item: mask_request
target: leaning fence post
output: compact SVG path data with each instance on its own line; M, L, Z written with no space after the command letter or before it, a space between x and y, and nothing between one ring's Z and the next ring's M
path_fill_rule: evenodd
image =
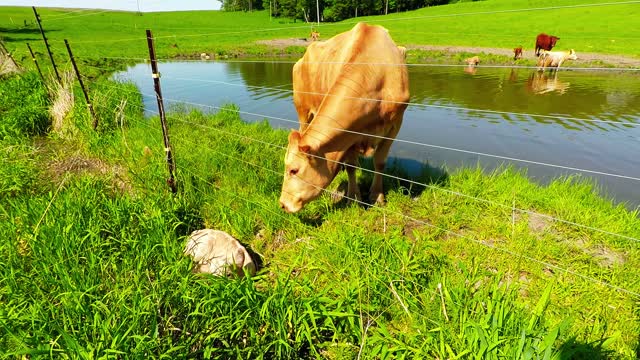
M2 49L6 55L12 62L14 64L15 68L19 70L20 68L13 57L12 57L11 53L7 50L2 41L0 41L0 45Z
M177 193L176 182L174 176L175 170L176 170L171 148L169 138L167 125L160 84L160 74L158 71L156 55L155 53L153 36L151 30L146 29L146 32L150 58L152 71L152 77L154 81L154 85L162 129L164 143L169 173L169 178L167 182L173 193Z
M36 58L29 43L26 44L28 48L37 70L44 84L46 84L46 82L44 77L42 73Z
M42 36L49 56L55 73L57 78L58 82L61 83L61 78L59 74L52 54L46 37L43 29L41 23L40 18L35 6L32 7L32 8L36 18L40 31Z
M81 77L81 75L78 69L67 39L64 39L65 44L72 64L86 101L90 114L92 118L92 126L95 131L97 129L98 121L89 97Z

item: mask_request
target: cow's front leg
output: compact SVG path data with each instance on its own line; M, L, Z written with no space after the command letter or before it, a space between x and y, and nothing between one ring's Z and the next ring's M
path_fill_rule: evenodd
M377 156L374 164L374 168L376 172L374 175L372 184L370 190L369 200L371 204L384 205L385 199L383 189L382 175L380 174L384 171L386 163L385 161L378 161Z
M356 167L354 163L348 163L345 165L348 176L348 181L347 198L352 201L361 201L361 194L359 188L357 184L356 175Z
M386 136L388 138L380 142L376 148L374 156L374 166L375 172L370 190L369 200L371 204L384 205L385 203L385 198L383 190L383 184L382 175L384 171L389 151L394 139L399 131L402 120L400 120L389 132Z

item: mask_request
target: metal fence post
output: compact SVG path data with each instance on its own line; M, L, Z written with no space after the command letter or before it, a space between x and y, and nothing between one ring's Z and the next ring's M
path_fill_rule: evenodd
M91 103L87 92L81 77L81 75L78 69L70 47L67 39L64 39L65 44L72 64L78 80L85 98L90 114L92 117L92 125L94 130L97 130L98 120Z
M44 77L42 73L36 58L29 43L26 44L28 48L37 70L44 84L46 84L46 82Z
M40 31L42 36L49 56L55 73L57 78L58 82L61 83L61 79L59 74L53 57L46 37L40 21L40 18L35 6L32 7L32 8L36 18Z
M167 182L173 193L177 193L176 181L174 175L176 169L169 139L168 129L166 121L166 117L163 102L160 84L160 74L158 71L156 55L155 53L153 36L151 30L146 30L147 40L152 70L152 77L154 81L154 85L158 107L161 124L167 163L168 164L169 176Z

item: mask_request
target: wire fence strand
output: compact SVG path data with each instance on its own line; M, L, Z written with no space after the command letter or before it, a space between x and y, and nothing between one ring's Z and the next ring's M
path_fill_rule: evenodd
M511 161L550 167L567 170L576 171L593 174L618 178L636 181L640 181L640 178L626 175L601 171L585 169L562 165L505 156L456 148L407 140L402 139L398 139L366 133L348 130L343 128L332 127L323 125L323 128L331 129L353 134L362 136L371 137L383 140L390 140L424 147L428 147L476 155ZM223 107L196 103L182 100L172 99L164 97L164 100L174 103L178 103L220 110L224 109ZM238 113L248 115L260 117L293 123L299 123L294 120L237 110L232 110ZM153 96L148 94L142 94L145 96ZM312 122L309 126L314 126Z
M417 185L436 190L448 192L455 195L475 200L481 202L506 208L511 208L512 206L493 201L472 196L466 194L445 189L435 186L418 182L413 180L399 177L364 168L356 167L363 171L372 173ZM633 241L640 242L640 239L620 234L559 218L546 214L524 209L516 209L517 211L528 214L541 216L548 219L574 226ZM299 123L296 121L275 117L223 107L202 104L172 99L165 98L166 102L179 103L195 106L213 109L220 111L228 111L248 115L275 119L295 123ZM244 136L245 140L256 141L268 146L274 146L286 151L286 147L275 144ZM237 136L236 134L219 129L210 127L211 130L221 132L227 135ZM417 145L438 147L437 145L425 144L424 143L410 142ZM143 96L155 99L155 95L140 93ZM465 152L467 150L444 147L442 148ZM353 167L353 165L340 162L336 162L341 165ZM590 172L588 170L582 169L578 169L578 171ZM370 134L353 132L360 135L368 135ZM471 152L469 153L482 155L482 153ZM529 162L529 160L517 159L524 162ZM394 141L403 141L401 138ZM391 138L382 137L386 140ZM182 119L177 121L184 122ZM320 158L327 160L321 156Z
M372 173L417 185L436 190L448 192L454 195L460 196L489 204L511 209L512 205L502 204L491 200L483 199L462 193L440 188L436 186L418 182L413 180L399 177L356 166L342 162L328 159L320 156L314 155L315 157L326 160L331 161L343 166L352 167L359 169L363 171ZM605 234L637 242L640 242L640 239L612 232L559 218L546 214L524 209L514 208L517 211L533 215L537 215L552 220ZM286 147L242 135L237 134L213 127L209 127L178 119L176 121L207 128L226 135L237 136L250 141L255 141L268 146L279 148L286 151ZM221 107L212 107L221 111L227 111L241 113L245 113L238 110ZM168 101L177 101L175 100L164 99ZM213 106L200 105L200 106L211 107Z
M348 197L330 190L319 187L300 178L298 179L330 195L339 195L355 203L368 207L374 208L411 220L437 230L443 231L462 239L471 241L475 243L492 249L498 251L506 253L512 256L519 257L580 278L587 281L611 288L617 291L640 298L640 293L635 292L624 288L577 272L566 268L522 254L519 254L511 250L495 246L487 243L439 226L435 225L423 220L401 213L393 211L375 204L369 204L358 199ZM243 163L265 171L273 173L279 176L283 176L283 174L255 163L241 159L229 154L225 154L227 156ZM239 135L242 139L250 139L257 140L250 137ZM186 122L192 125L200 126L200 124ZM272 146L281 147L276 144L271 144ZM257 142L270 144L267 142L259 141Z

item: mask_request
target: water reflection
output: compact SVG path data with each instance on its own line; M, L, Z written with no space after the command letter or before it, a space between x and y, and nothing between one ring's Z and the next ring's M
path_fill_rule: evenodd
M489 169L498 166L503 160L476 154L483 153L640 178L640 125L640 93L640 74L613 72L564 71L556 73L540 73L533 69L493 69L489 68L429 67L410 67L411 104L406 113L403 125L391 152L392 157L408 159L438 167L474 166L478 164ZM248 122L268 118L273 127L297 128L297 116L292 100L292 63L259 61L230 63L211 62L161 63L163 93L166 98L216 107L228 103L237 104ZM624 201L640 205L640 192L635 181L584 173L597 179L609 193ZM153 94L149 66L141 63L116 77L134 81L144 94ZM531 178L541 181L576 172L529 163L512 162L515 166L526 167ZM155 100L153 96L145 99L145 106L155 111Z
M557 71L549 72L544 72L538 71L532 73L529 77L527 83L527 87L535 94L544 94L552 92L557 92L562 95L569 89L570 83L559 80Z
M477 73L477 69L476 66L470 65L463 68L464 72L469 74L474 75Z

